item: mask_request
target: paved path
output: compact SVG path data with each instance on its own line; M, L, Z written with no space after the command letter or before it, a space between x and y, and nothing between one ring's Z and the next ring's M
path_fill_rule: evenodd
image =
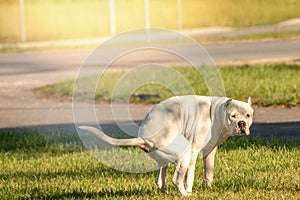
M220 44L204 44L203 46L207 51L217 65L234 64L240 64L256 62L263 62L287 60L300 62L300 39L292 39L290 40L255 41L249 42L219 43ZM0 54L0 75L8 75L23 74L44 72L63 71L76 71L80 65L92 50L87 50L52 51L48 52L36 52L17 54L19 53L4 54ZM134 52L139 54L126 55L121 64L123 67L132 63L137 64L144 62L154 62L164 64L175 64L179 61L174 61L174 55L167 55L157 51L153 57L143 57L143 51L136 52ZM199 56L191 45L177 44L176 47L183 51L188 53L192 58L196 58ZM89 62L96 66L103 64L101 52L98 57L95 57ZM107 48L105 54L108 56L112 56L115 52L116 48ZM170 49L170 45L165 47ZM118 49L121 47L115 47Z
M294 18L296 19L292 19L280 22L275 24L258 26L241 28L223 27L215 27L201 28L189 30L184 31L184 33L192 37L197 38L228 38L242 36L246 36L255 34L272 33L278 33L288 31L299 31L300 29L300 18Z

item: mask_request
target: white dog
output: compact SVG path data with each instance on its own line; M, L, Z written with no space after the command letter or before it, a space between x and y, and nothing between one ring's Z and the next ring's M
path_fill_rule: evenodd
M138 146L149 154L158 164L158 172L156 182L161 190L165 190L165 180L168 163L176 163L176 169L172 181L176 186L181 194L185 196L192 192L196 160L200 151L202 151L202 156L204 164L204 178L207 187L211 187L213 177L214 163L214 159L217 148L217 146L230 136L239 135L250 135L249 129L253 121L253 111L250 98L245 102L235 100L223 97L208 97L202 96L190 95L188 96L178 96L172 97L154 106L146 116L139 130L139 137L131 139L117 139L109 137L99 130L95 128L87 126L79 127L82 129L92 132L108 143L119 146Z

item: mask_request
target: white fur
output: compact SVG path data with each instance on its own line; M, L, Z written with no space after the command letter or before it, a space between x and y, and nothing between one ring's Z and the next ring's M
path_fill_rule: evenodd
M139 146L149 154L158 164L158 173L155 181L161 190L165 190L165 179L168 163L176 163L176 169L172 181L176 186L182 195L186 196L191 193L194 179L196 160L201 150L204 164L204 177L207 187L211 187L213 178L214 160L217 146L230 136L237 135L250 135L249 129L252 123L253 115L253 111L250 98L245 102L243 102L223 97L210 97L191 95L187 96L178 96L172 97L154 106L146 116L139 130L139 137L132 139L115 139L92 127L85 126L80 128L90 131L96 134L105 141L113 145L124 146Z

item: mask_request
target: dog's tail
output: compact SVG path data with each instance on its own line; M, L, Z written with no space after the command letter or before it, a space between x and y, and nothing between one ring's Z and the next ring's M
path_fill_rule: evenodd
M124 139L119 139L113 138L107 135L101 131L93 127L89 126L80 126L79 128L83 130L85 130L93 133L99 137L104 141L112 145L117 146L138 146L142 148L146 143L144 139L140 137L136 138Z

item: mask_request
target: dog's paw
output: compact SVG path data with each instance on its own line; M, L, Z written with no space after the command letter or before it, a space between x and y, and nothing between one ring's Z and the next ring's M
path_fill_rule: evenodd
M157 188L158 192L164 194L169 194L168 190L166 188L162 189L161 188Z
M192 192L193 191L188 189L186 190L188 194L191 194Z
M190 193L184 189L179 189L179 190L181 194L181 195L187 197L185 196L189 196L192 194Z
M186 192L181 194L183 195L181 196L183 196L187 197L192 195L192 193Z
M212 188L212 184L211 181L205 180L207 179L204 179L206 187L206 188L210 189L208 188Z

